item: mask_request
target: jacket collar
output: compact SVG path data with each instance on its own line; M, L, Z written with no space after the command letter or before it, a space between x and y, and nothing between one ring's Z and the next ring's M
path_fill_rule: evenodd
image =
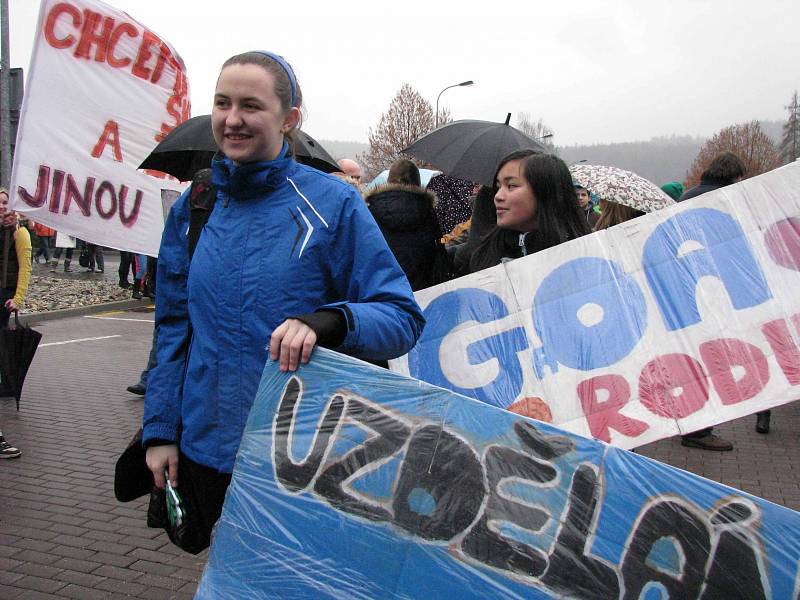
M386 183L377 186L367 192L364 196L364 200L368 203L378 195L388 192L400 192L414 196L429 203L431 207L435 207L436 203L436 196L429 191L421 187L412 185L396 184Z
M291 173L294 161L288 150L288 143L284 141L281 151L275 159L270 161L259 161L237 165L227 157L220 153L212 160L212 182L215 187L229 195L242 199L257 197L275 189L284 182Z

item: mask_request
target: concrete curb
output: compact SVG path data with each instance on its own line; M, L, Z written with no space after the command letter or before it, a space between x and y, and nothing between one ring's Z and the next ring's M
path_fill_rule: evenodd
M123 311L138 308L152 308L154 305L150 299L135 300L135 299L117 301L58 310L36 313L20 314L19 318L21 323L32 326L44 322L58 319L78 317L111 311Z

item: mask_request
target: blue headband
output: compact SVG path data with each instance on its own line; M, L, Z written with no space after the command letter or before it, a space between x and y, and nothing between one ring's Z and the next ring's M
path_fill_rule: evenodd
M295 108L297 100L297 82L292 68L284 58L272 52L261 50L254 50L253 52L267 57L279 64L286 74L289 80L291 89L291 106Z

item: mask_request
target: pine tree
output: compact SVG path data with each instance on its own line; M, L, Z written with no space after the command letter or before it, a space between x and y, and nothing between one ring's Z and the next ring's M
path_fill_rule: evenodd
M798 92L795 91L789 105L784 107L790 112L786 122L783 127L783 135L780 147L781 159L785 165L800 158L800 104L798 101Z

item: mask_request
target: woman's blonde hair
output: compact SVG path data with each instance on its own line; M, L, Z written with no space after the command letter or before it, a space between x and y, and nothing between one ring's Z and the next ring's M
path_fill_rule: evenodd
M644 215L645 213L634 208L618 203L605 200L604 206L601 210L601 215L596 224L593 230L597 231L608 228L621 223Z
M4 215L0 219L0 226L5 227L14 226L18 226L19 216L16 212L10 210L6 210ZM4 194L11 199L8 190L4 187L0 187L0 194Z

